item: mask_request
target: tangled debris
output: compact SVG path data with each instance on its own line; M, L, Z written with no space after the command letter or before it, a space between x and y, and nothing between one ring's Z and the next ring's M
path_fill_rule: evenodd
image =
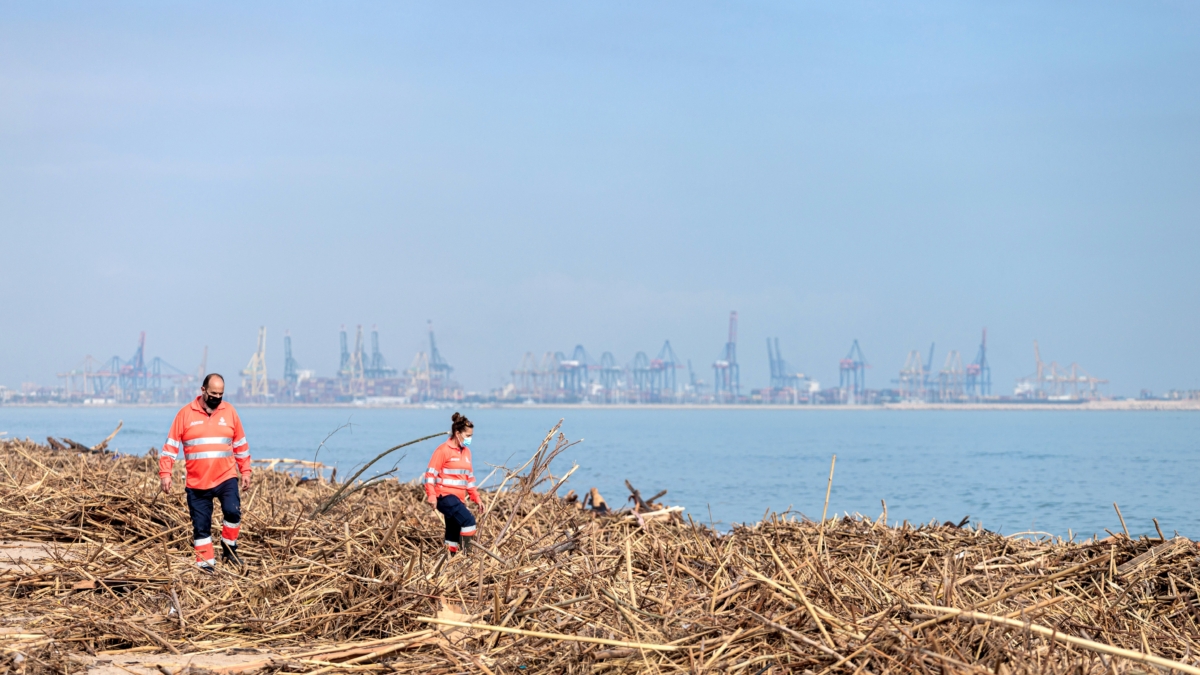
M1199 674L1200 556L1187 539L1026 540L953 524L889 527L883 520L857 516L818 522L776 516L720 534L642 496L629 485L635 506L612 511L594 489L582 500L557 496L567 476L552 476L550 462L570 444L556 426L524 467L500 470L486 494L478 547L451 559L442 552L439 516L424 503L421 485L386 479L356 486L297 478L281 471L262 471L243 501L243 570L223 566L214 577L195 571L184 497L159 493L155 459L11 440L0 442L0 533L25 548L41 545L45 556L21 556L0 567L0 669L24 672L76 672L117 662L120 673L243 672L602 673L614 672L849 673L1121 673L1164 668Z

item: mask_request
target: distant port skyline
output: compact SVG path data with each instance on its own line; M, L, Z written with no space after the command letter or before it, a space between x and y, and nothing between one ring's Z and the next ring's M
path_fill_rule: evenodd
M361 326L340 328L341 357L338 369L330 376L300 365L293 355L290 332L283 335L283 368L272 372L268 368L266 327L260 328L259 345L243 370L222 373L232 385L230 393L242 402L328 404L370 400L376 403L407 404L442 401L486 403L691 404L759 404L812 405L1064 403L1110 399L1106 380L1093 376L1077 365L1043 361L1035 339L1033 373L1016 379L1010 387L992 378L985 328L975 358L965 363L960 350L911 350L893 377L867 360L856 339L838 365L838 380L822 383L785 360L779 338L766 339L769 378L765 382L743 381L738 351L737 312L730 313L727 342L716 360L700 365L677 355L668 339L654 356L642 351L623 361L607 350L596 357L580 344L568 351L526 352L505 383L483 391L466 389L455 378L455 369L440 353L431 323L427 325L427 342L406 367L394 366L382 353L378 329L373 326L368 335ZM39 401L150 403L180 400L194 391L207 368L207 347L198 367L189 372L158 357L147 357L144 332L131 359L115 357L101 361L88 357L73 368L58 373L56 386L29 383L0 389L0 401L13 402ZM1185 400L1198 398L1195 391L1173 390L1157 393L1142 389L1134 398L1149 400Z

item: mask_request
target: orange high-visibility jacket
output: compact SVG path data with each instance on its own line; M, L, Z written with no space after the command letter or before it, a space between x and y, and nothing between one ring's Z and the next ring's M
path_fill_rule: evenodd
M433 454L424 477L424 489L428 498L453 495L462 500L468 495L473 502L480 503L473 472L470 449L459 446L455 441L447 441L439 446Z
M223 401L210 416L199 396L194 401L183 407L176 416L159 456L159 476L169 476L181 450L184 454L186 471L186 487L194 489L208 489L240 474L247 475L251 473L251 459L248 444L238 415L233 406Z

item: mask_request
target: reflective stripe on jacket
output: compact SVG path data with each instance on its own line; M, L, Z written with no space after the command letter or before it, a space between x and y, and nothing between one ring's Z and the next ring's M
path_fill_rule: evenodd
M177 414L160 452L159 471L161 476L170 475L175 462L183 453L186 469L186 487L196 489L208 489L240 474L249 474L251 470L250 450L239 417L233 406L223 401L210 416L199 396Z
M439 446L434 452L424 476L423 483L427 497L432 498L453 495L462 500L469 496L472 501L479 503L479 498L472 466L470 449L459 446L455 441L447 441Z

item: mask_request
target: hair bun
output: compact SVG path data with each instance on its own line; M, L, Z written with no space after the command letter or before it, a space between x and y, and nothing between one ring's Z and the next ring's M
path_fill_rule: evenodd
M465 415L455 412L452 416L452 423L450 433L451 436L474 426L470 420Z

